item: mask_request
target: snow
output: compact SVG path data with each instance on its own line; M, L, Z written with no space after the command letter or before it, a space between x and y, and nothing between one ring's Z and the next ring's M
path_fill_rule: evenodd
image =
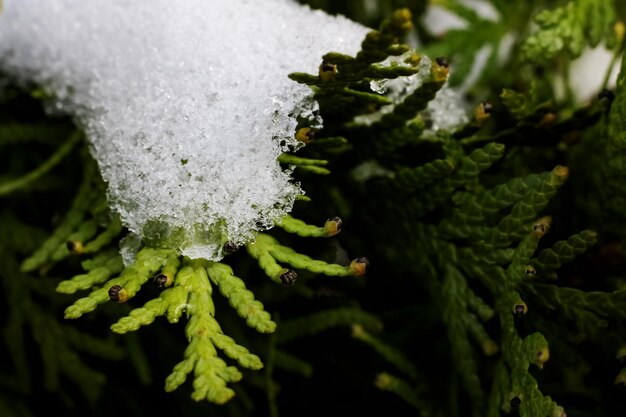
M269 227L292 208L295 197L302 192L288 171L283 171L275 159L283 151L296 148L294 119L290 114L311 111L310 90L288 79L287 74L298 70L316 74L323 54L332 51L354 55L368 29L341 17L333 17L286 0L160 0L142 1L120 0L6 0L0 20L0 69L26 85L41 85L55 98L51 106L56 112L71 114L84 130L108 188L110 207L121 216L124 226L150 244L178 248L184 255L215 260L222 258L222 245L227 239L239 245L251 240L257 230Z

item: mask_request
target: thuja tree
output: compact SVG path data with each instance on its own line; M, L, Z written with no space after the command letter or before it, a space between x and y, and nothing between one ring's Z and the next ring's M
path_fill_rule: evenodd
M338 414L373 411L411 415L542 416L613 415L624 407L626 345L622 198L624 100L623 72L613 89L607 79L588 103L578 104L567 80L570 61L601 41L620 59L624 35L619 9L611 1L493 2L500 19L489 21L460 1L433 2L464 18L469 24L442 37L421 36L425 44L415 50L405 44L406 36L428 33L418 20L424 7L392 11L378 29L367 32L356 54L326 52L315 73L293 72L288 78L309 88L316 105L291 115L300 149L280 154L277 161L301 181L306 197L299 195L291 213L261 223L250 240L219 233L220 259L185 256L180 250L183 233L164 231L158 223L142 236L132 233L107 200L107 186L84 143L85 132L66 119L52 118L40 109L49 100L47 86L5 87L2 94L1 156L4 166L0 192L3 202L1 235L5 355L0 401L2 415L29 415L40 410L28 403L33 397L77 413L133 412L174 410L190 414L209 410L221 414ZM493 46L482 69L471 71L485 42ZM498 60L496 49L513 32L509 59ZM161 395L161 379L177 397Z

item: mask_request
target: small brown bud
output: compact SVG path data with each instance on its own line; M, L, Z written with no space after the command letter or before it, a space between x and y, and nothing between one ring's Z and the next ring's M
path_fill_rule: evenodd
M438 65L442 67L448 68L449 66L449 61L444 57L437 57L435 60Z
M528 311L528 307L526 303L524 301L520 300L514 304L513 309L513 314L517 317L521 317L525 315Z
M125 289L122 287L118 285L114 285L108 290L108 294L110 299L115 302L122 303L128 300L128 295Z
M315 137L315 130L314 130L309 127L302 127L296 131L295 138L299 141L305 143L303 144L308 144L314 141Z
M334 217L327 220L324 225L324 228L328 237L334 236L338 234L341 230L342 224L342 220L338 217Z
M159 273L154 277L153 282L158 289L164 289L169 287L172 285L173 281L171 274L167 273Z
M76 240L72 241L69 241L65 244L69 252L74 255L79 255L83 253L84 251L84 247L81 241Z
M549 230L552 219L548 216L540 219L536 222L533 225L533 233L538 237L543 237Z
M564 180L569 176L569 170L570 169L565 166L559 165L554 168L552 172L559 177Z
M323 61L320 66L319 69L319 76L323 82L328 82L333 80L336 76L338 72L337 67L336 65Z
M234 253L238 251L239 247L238 245L231 241L226 241L223 246L223 251L226 253L230 254Z
M554 124L557 120L557 114L554 112L547 112L541 119L538 124L541 127L548 126Z
M363 257L359 257L355 259L354 259L349 266L350 271L351 271L354 276L360 276L365 274L369 266L369 262L367 258Z
M438 57L434 62L431 67L431 76L435 82L444 83L447 79L449 72L449 64L446 58Z
M283 269L280 273L279 278L282 284L286 286L290 286L294 284L295 284L297 278L297 274L295 271L287 269Z
M422 57L421 55L415 52L408 57L404 60L404 62L416 67L417 66L418 66L421 61Z
M478 126L482 126L486 121L486 120L490 118L492 110L492 105L489 101L484 101L477 106L474 111L475 118Z

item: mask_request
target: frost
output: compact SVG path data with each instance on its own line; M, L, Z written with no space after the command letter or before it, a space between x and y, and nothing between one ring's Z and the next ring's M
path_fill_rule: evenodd
M387 79L382 79L380 80L374 80L370 81L370 89L374 92L380 94L385 94L387 91L386 85L389 80Z
M320 12L314 12L289 0L207 0L95 1L71 0L7 0L0 21L0 69L23 83L41 84L55 99L51 106L55 112L70 113L85 131L107 185L110 204L131 232L141 235L145 242L174 247L191 256L220 259L222 242L227 239L239 244L250 240L260 225L269 225L289 211L300 189L275 160L282 151L294 145L295 115L302 111L315 119L315 106L306 100L310 90L288 79L287 74L296 71L316 72L322 55L328 51L355 54L367 29L342 17L332 17Z
M305 97L299 102L297 107L292 116L297 120L301 119L306 122L305 125L313 129L321 130L323 127L323 121L319 112L320 111L319 104L313 97L312 95Z
M427 56L422 56L418 68L418 72L412 75L405 77L401 77L388 81L385 85L387 92L387 97L397 104L403 101L408 96L414 92L426 81L430 78L432 61ZM400 57L391 57L384 61L383 61L382 65L387 65L391 66L400 64L410 53L409 53Z
M374 92L381 94L392 101L392 104L382 106L378 112L356 116L353 122L368 126L381 120L384 115L393 112L397 104L401 103L423 85L431 76L432 59L422 55L417 72L409 76L390 79L374 80L370 82L370 89ZM449 87L447 82L430 103L429 101L427 109L419 114L429 122L429 128L425 131L425 135L432 135L439 130L454 131L466 124L469 120L461 92ZM411 52L399 57L393 56L378 64L384 66L402 65L404 61Z
M446 84L437 94L433 100L429 102L428 106L425 112L431 123L428 130L434 132L441 130L452 132L460 128L469 122L469 118L466 110L464 106L464 100L462 94L456 90L450 87ZM428 131L424 132L428 135Z
M363 183L367 181L372 178L381 177L394 178L394 173L388 169L384 167L374 160L369 160L363 162L354 168L350 173L353 179L358 182Z
M422 56L416 73L408 76L391 79L374 80L370 82L370 89L375 92L380 94L384 94L386 98L390 99L392 104L382 106L378 112L356 116L353 122L368 126L381 120L384 115L393 112L396 105L402 102L417 89L430 77L431 60L427 56ZM411 52L401 56L391 56L377 65L390 67L397 65L406 65L404 62Z
M129 233L129 234L120 240L119 247L119 252L123 262L124 266L128 266L132 265L135 261L137 254L141 248L142 243L139 235L133 233Z

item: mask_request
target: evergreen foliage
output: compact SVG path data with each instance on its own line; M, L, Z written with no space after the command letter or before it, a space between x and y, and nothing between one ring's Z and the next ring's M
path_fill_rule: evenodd
M321 57L318 74L292 73L289 78L311 88L324 126L299 118L296 136L304 148L280 156L279 162L292 169L307 192L292 212L242 248L224 241L225 258L219 262L183 257L170 248L136 240L107 206L105 185L72 122L44 115L39 91L5 87L0 96L0 200L0 238L4 355L10 359L0 370L0 414L8 416L30 416L28 401L43 391L59 393L67 410L106 414L107 381L118 377L105 367L134 368L142 384L165 379L165 391L189 392L183 385L191 374L191 398L221 415L291 414L318 415L320 410L291 404L320 402L326 416L369 411L428 416L518 416L615 415L626 406L626 397L616 389L626 387L626 257L621 245L625 236L624 141L626 137L626 58L614 91L605 90L588 104L577 105L567 91L560 97L545 63L564 63L602 42L620 57L624 39L623 10L611 0L531 1L491 0L500 20L487 20L462 1L431 1L465 19L468 25L439 39L428 35L419 18L425 7L377 9L389 17L367 35L355 57L331 52ZM466 87L473 116L461 125L438 122L446 117L445 92L468 79L479 49L489 45L485 69ZM515 37L509 60L499 60L497 50L511 33ZM128 403L143 407L126 385L118 390ZM417 33L425 44L414 50L403 39ZM337 361L330 365L319 361L325 354ZM186 335L180 344L169 328ZM321 399L301 388L323 391ZM338 381L318 380L325 375L339 376ZM180 414L199 412L184 405ZM30 369L36 360L41 376Z

